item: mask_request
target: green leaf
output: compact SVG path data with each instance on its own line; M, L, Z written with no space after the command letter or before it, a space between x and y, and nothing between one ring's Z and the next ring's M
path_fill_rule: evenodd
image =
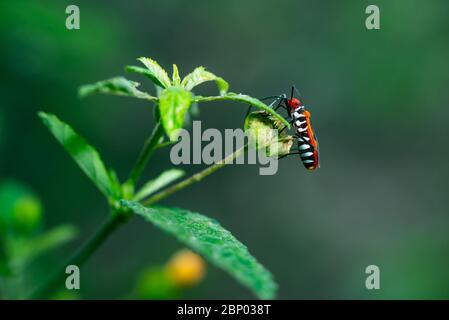
M148 100L155 101L158 99L150 95L137 89L139 83L128 80L123 77L116 77L80 87L79 92L79 97L85 97L96 93L109 94L134 97Z
M209 97L197 96L193 97L193 102L198 102L219 101L228 100L232 101L241 102L255 107L263 110L274 116L285 125L290 129L290 124L284 117L279 114L272 108L268 106L264 103L258 99L247 95L242 94L238 94L230 92L222 96L207 96Z
M258 297L264 299L272 299L275 295L277 286L273 280L271 273L262 266L248 251L247 247L241 243L228 231L223 228L218 222L200 214L177 208L158 207L147 208L136 202L131 201L121 200L122 205L130 209L135 213L142 216L156 226L170 234L202 255L213 264L225 270L242 284L248 287Z
M134 66L127 66L125 71L141 74L147 77L151 80L157 85L163 88L167 88L171 86L171 82L166 71L155 61L149 58L142 57L137 59L144 64L147 69Z
M185 171L178 169L169 169L162 173L155 179L151 180L144 185L136 194L133 199L136 201L139 201L143 199L157 191L176 180L185 175Z
M122 186L115 171L114 170L110 168L108 174L109 172L109 176L111 184L112 193L115 195L119 195L121 194Z
M172 78L172 82L174 86L179 86L181 81L179 73L179 71L176 64L173 64L173 71Z
M111 199L117 199L121 196L117 191L117 186L119 183L116 177L107 170L98 152L91 146L67 124L58 119L55 115L39 112L38 115L54 136L62 145L80 167L85 174L89 177L104 195Z
M177 130L183 127L184 122L186 113L190 106L192 102L192 96L190 92L180 87L175 86L166 89L162 91L159 97L159 108L163 126L165 131L169 137L171 141L177 140Z
M206 71L204 67L197 67L193 72L189 74L183 79L181 84L185 89L190 91L196 86L202 83L209 81L215 81L218 87L220 95L225 95L229 87L229 85L223 78L219 77L208 71Z

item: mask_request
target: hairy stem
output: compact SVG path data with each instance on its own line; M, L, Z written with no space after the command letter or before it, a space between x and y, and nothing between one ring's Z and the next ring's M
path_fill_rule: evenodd
M150 137L146 141L136 163L130 174L126 184L134 187L141 175L146 166L147 163L150 157L157 147L161 138L163 135L163 128L160 120L156 125Z
M215 164L207 168L172 186L155 194L145 201L144 200L143 205L148 206L153 204L188 186L200 181L206 177L213 173L219 169L230 163L242 153L247 147L247 145L245 145Z
M121 214L116 214L109 217L95 234L63 265L61 269L54 274L40 287L29 297L32 299L44 299L49 297L52 293L61 288L67 275L65 272L67 266L72 265L79 267L83 264L118 227L126 221L125 216Z

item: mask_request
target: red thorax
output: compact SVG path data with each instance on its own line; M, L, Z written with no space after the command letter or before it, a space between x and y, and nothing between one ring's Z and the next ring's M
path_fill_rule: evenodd
M288 105L292 111L296 109L301 106L302 106L302 102L296 98L291 98L287 100Z

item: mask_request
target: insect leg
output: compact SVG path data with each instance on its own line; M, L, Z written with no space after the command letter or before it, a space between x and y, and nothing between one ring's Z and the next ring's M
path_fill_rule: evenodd
M282 97L278 96L274 96L274 98L276 98L268 107L272 108L273 106L278 100L280 100L277 106L273 109L276 110L281 106L282 100L281 101ZM247 112L245 117L247 117L249 114L253 105L249 105ZM262 98L261 100L271 98L273 97Z
M277 133L280 134L286 129L287 129L287 126L285 126ZM293 119L288 122L292 125L294 121Z
M279 157L278 156L278 160L279 160L286 157L290 155L299 154L300 154L299 150L298 152L294 151L296 152L291 152L287 154L283 155Z
M279 103L277 105L274 109L276 112L278 108L281 107L285 108L286 109L285 105L281 104L283 103L283 99L279 99Z
M284 126L278 133L279 134L281 134L287 127L288 126Z
M258 99L262 101L270 99L275 99L277 100L284 97L284 95L281 95L277 96L269 96L262 98Z
M284 95L280 96L282 100L281 99L280 104L283 103L283 105L278 105L276 109L274 110L277 110L277 108L282 107L287 111L289 119L290 117L291 119L291 112L287 102L288 100L286 94L282 94Z
M288 127L286 126L284 126L278 133L280 134L281 133ZM293 119L288 122L292 125L294 121Z
M273 110L277 110L277 108L282 107L286 108L280 104L286 100L286 95L284 94L277 96L270 96L259 99L260 100L262 101L270 99L276 99L268 106L271 106L278 101L280 101L279 102L275 109Z
M246 113L245 118L249 116L247 115L249 115L252 108L252 105L249 105L249 106Z
M287 104L287 98L285 94L284 94L279 97L280 100L278 104L274 109L276 112L280 107L284 109L285 109L287 113L289 118L291 118L291 113L290 109Z

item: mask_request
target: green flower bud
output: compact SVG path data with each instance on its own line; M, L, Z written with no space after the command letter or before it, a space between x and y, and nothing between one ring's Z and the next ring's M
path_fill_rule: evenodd
M15 181L7 181L0 184L0 234L4 234L10 231L20 234L27 234L35 230L40 225L42 218L42 210L41 203L27 187Z
M246 118L244 128L249 137L250 145L254 146L258 149L265 148L267 156L281 156L289 153L293 144L294 138L286 133L285 126L279 119L264 111L257 111L249 114Z
M18 199L15 203L12 218L12 223L14 231L20 233L29 233L35 230L40 224L42 220L42 210L41 205L38 199L32 196L27 195Z

